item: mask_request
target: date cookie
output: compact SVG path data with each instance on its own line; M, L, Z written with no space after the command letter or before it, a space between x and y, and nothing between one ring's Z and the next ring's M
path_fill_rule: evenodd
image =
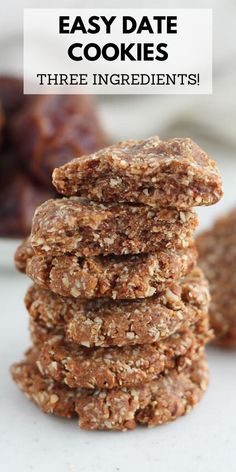
M115 430L119 431L132 430L138 425L156 426L176 419L186 413L199 402L208 385L208 367L202 355L183 370L173 369L166 374L162 374L155 380L142 386L130 389L125 388L109 390L100 390L70 389L65 385L59 384L53 380L43 376L38 370L35 362L37 358L37 351L29 350L25 361L12 365L11 372L13 379L21 390L46 413L69 418L75 415L79 415L79 428L93 430Z
M77 197L49 200L37 209L34 216L30 241L34 251L38 255L60 256L68 253L78 256L89 256L113 254L117 255L159 251L164 248L174 249L180 247L184 247L191 236L198 223L197 215L193 210L183 211L178 211L174 209L157 209L146 206L125 204L101 204L85 200Z
M55 334L64 334L66 341L89 347L104 347L154 343L171 335L183 328L188 327L203 317L208 312L209 298L208 285L201 271L196 268L189 276L180 283L155 296L145 300L127 301L113 301L109 299L80 300L62 297L40 288L35 285L28 289L25 299L26 306L31 318L31 334L35 343L41 343Z
M88 299L93 298L108 297L114 299L133 299L149 297L171 286L178 280L192 271L196 264L197 252L194 244L190 243L189 248L172 250L168 249L155 253L148 253L135 255L115 256L98 256L83 258L75 256L60 256L56 257L42 256L36 256L28 241L24 241L16 251L15 260L18 270L25 273L38 285L62 296Z
M208 318L206 315L203 320L191 327L183 330L157 343L138 346L113 347L105 348L98 347L92 349L65 342L62 336L55 336L42 345L37 363L38 368L42 374L68 386L72 388L105 388L110 389L118 387L131 387L152 381L162 372L177 367L181 369L201 352L211 336L208 326Z
M199 252L199 263L206 275L209 281L211 296L212 298L209 311L211 324L216 336L215 342L223 347L236 348L236 208L223 217L219 218L211 229L199 235L196 242Z
M84 156L74 160L54 170L53 175L53 182L58 192L67 196L78 195L95 201L106 202L130 202L161 207L174 207L180 209L187 209L194 206L214 204L222 197L222 187L220 175L215 162L196 144L189 138L178 138L162 141L157 136L141 141L124 141L101 150L89 156Z

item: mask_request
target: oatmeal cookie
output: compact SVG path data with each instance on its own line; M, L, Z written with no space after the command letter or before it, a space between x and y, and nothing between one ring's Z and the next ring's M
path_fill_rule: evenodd
M49 200L43 204L36 210L32 225L31 242L33 249L37 255L61 256L68 253L78 256L89 256L113 254L117 255L147 252L155 252L167 247L173 249L186 246L186 243L199 222L194 210L178 211L174 209L157 209L146 206L125 204L109 204L105 205L88 201L77 197L59 199Z
M124 141L101 150L89 156L85 156L75 159L61 167L54 170L53 175L53 182L58 192L66 196L79 195L95 201L106 202L131 202L160 207L174 207L180 209L187 209L194 206L214 204L222 197L222 187L220 175L215 162L198 146L189 138L178 138L161 141L157 136L141 141Z
M62 385L57 384L52 380L41 375L36 365L37 358L39 353L37 348L30 348L26 353L26 359L22 362L14 364L11 368L11 372L13 379L21 390L25 393L27 397L34 401L45 413L52 413L56 415L69 418L75 415L75 392L72 390Z
M195 325L156 343L137 346L132 346L101 348L88 348L65 342L62 336L55 336L41 346L37 365L41 373L61 383L63 382L71 388L104 388L111 389L117 387L131 387L149 382L154 379L162 372L177 367L181 369L192 360L201 352L211 336L208 326L208 317L205 318Z
M34 256L34 252L30 243L29 238L25 238L20 244L17 248L14 259L15 261L15 265L18 271L23 273L25 274L27 269L28 261Z
M211 229L201 234L197 239L197 244L200 257L199 262L209 281L212 301L211 302L209 311L210 315L211 325L216 335L215 342L223 347L236 348L236 208L223 217L219 218Z
M119 256L98 256L83 258L68 255L55 257L43 256L36 256L27 240L18 247L15 257L16 266L20 271L24 272L38 285L65 297L88 298L108 297L114 299L132 299L149 297L171 286L178 280L192 271L196 264L197 252L194 244L190 243L189 248L172 250L168 249L155 253Z
M25 299L26 306L31 318L31 332L34 342L38 344L49 338L54 334L64 334L66 341L89 347L102 347L144 344L149 344L165 338L186 327L196 322L206 314L208 310L209 300L208 285L200 270L196 268L188 277L181 282L149 299L132 301L113 301L109 299L80 300L71 298L64 298L34 285L28 289Z
M173 420L186 413L199 402L207 386L208 380L208 370L206 362L202 355L180 372L176 369L171 370L168 374L162 374L155 380L142 386L130 389L125 388L109 390L99 390L71 389L43 376L36 367L34 350L30 350L25 361L13 365L11 369L12 377L20 389L45 412L69 418L75 414L79 414L79 425L81 429L96 430L132 430L139 424L151 426L159 425Z
M155 426L163 424L172 421L186 413L195 405L199 402L206 389L208 382L208 370L207 365L202 355L201 357L193 361L191 365L181 372L177 369L173 369L165 375L161 375L156 380L137 388L131 390L127 389L95 392L89 398L86 394L79 396L76 402L76 411L79 416L79 426L83 429L94 429L119 430L134 429L138 424L142 425Z

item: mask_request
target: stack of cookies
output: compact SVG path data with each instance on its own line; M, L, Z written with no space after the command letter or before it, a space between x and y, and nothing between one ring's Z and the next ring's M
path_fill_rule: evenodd
M79 158L54 171L53 180L56 190L65 197L47 201L36 210L30 239L23 243L16 253L17 267L33 279L34 285L28 290L25 300L30 317L30 327L33 344L24 361L12 367L12 375L18 385L43 411L67 417L78 414L80 428L115 430L133 429L137 424L156 425L175 419L186 412L199 401L206 387L208 375L203 349L211 336L208 323L208 311L209 297L207 283L200 269L196 266L197 254L192 235L198 222L193 206L215 204L222 196L221 180L215 164L191 139L177 139L162 141L158 138L151 138L144 141L130 141L119 143L90 156Z

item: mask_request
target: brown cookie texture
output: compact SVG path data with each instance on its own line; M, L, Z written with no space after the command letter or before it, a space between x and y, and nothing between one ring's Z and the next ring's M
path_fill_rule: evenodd
M185 209L201 205L210 205L217 202L222 197L222 185L220 175L215 162L196 144L190 138L177 138L161 141L159 137L152 137L146 140L136 141L131 140L118 143L103 149L91 155L80 157L54 170L53 175L53 182L58 192L66 196L78 195L93 200L103 202L127 202L142 203L146 205Z
M83 258L79 258L75 256L60 256L52 258L48 256L36 256L27 240L16 251L15 260L18 270L25 273L38 285L65 297L88 298L108 297L114 299L132 299L149 297L172 285L179 279L191 272L196 264L197 253L194 243L190 243L189 248L172 250L168 249L155 253L120 256L98 256Z
M17 248L14 258L15 262L15 265L18 271L23 273L25 274L27 269L28 261L34 256L34 252L28 238L25 238L20 244Z
M205 318L195 325L171 336L157 343L137 346L112 347L106 348L97 347L92 349L68 343L60 336L53 337L42 345L37 363L39 369L41 373L61 383L63 382L71 388L105 388L110 389L118 387L131 387L155 380L161 372L177 367L181 369L203 350L205 345L211 337L208 325L208 318L205 314Z
M31 319L30 319L29 323L29 327L30 335L33 345L36 346L40 347L44 342L49 341L52 337L57 336L64 336L64 327L57 326L53 328L49 328Z
M163 424L174 420L190 411L191 408L199 402L207 387L208 381L208 369L205 361L202 356L181 372L173 368L168 374L159 376L158 379L138 388L130 390L126 389L122 389L122 391L111 390L104 393L94 394L88 398L86 394L78 398L76 404L76 410L79 416L79 425L82 429L127 430L132 430L138 425L146 425L151 427Z
M197 267L189 276L180 283L173 286L155 296L145 300L127 301L122 300L113 301L109 299L80 300L62 297L40 288L35 285L28 289L25 299L26 306L31 318L31 332L34 343L40 344L54 334L64 334L66 341L89 347L103 347L142 344L149 344L165 338L201 319L208 312L209 298L208 285L201 271Z
M140 205L120 204L102 204L93 202L77 197L49 200L40 206L36 211L33 219L32 230L30 239L34 252L38 255L60 256L68 253L78 256L91 256L113 254L117 255L147 252L156 252L164 248L174 249L178 247L185 247L188 240L198 223L197 215L193 210L183 211L178 211L174 209L158 209Z
M236 208L224 216L218 219L210 230L203 232L197 239L197 244L199 252L199 263L206 275L209 281L211 296L210 310L209 310L211 325L215 333L215 343L223 347L230 348L236 348Z
M79 425L81 429L96 430L130 430L135 428L138 424L152 426L159 425L176 419L186 413L199 402L208 385L208 368L203 354L180 372L176 368L165 374L159 375L158 379L138 387L130 389L97 390L71 389L43 376L39 371L36 365L37 351L30 350L25 361L13 365L11 369L12 377L20 389L45 412L65 417L72 417L75 413L79 415Z
M13 379L21 390L25 393L27 397L35 402L45 413L49 413L69 418L75 415L75 395L74 391L62 385L55 383L52 379L44 377L41 375L36 365L36 361L38 357L38 350L35 348L30 348L26 354L26 359L22 362L14 364L11 368L11 374Z

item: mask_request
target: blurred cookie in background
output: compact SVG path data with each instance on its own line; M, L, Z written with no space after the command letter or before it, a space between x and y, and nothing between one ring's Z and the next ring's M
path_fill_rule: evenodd
M20 237L29 234L32 219L35 209L40 203L49 198L52 194L52 192L34 182L29 176L18 169L14 171L13 169L7 176L6 174L4 181L0 178L1 184L0 207L0 237Z
M9 127L11 120L12 116L23 106L24 101L26 101L28 96L24 96L23 91L23 83L21 79L13 77L4 76L0 76L0 119L1 141L2 145L4 145L5 149L10 147ZM2 155L1 158L2 161Z
M96 104L91 97L84 95L23 95L23 81L18 78L3 76L0 79L0 180L2 190L0 200L0 237L23 237L28 235L30 231L32 218L35 208L45 200L56 195L51 182L51 175L54 168L67 162L73 158L96 151L107 144L106 138L96 112Z
M89 154L95 150L99 149L105 145L106 141L96 113L94 101L89 97L85 95L39 95L31 98L16 114L11 123L11 136L13 147L16 151L20 162L31 174L35 178L43 185L51 185L51 174L55 167L59 166L68 161L74 156L79 156Z
M23 91L23 81L19 78L7 76L0 76L0 100L5 114L7 118L22 107L23 103L27 98L29 96L24 96Z
M218 219L211 229L199 235L196 242L199 253L199 263L209 281L212 301L210 307L210 314L211 324L216 336L215 343L226 348L236 348L236 208L226 215Z
M3 142L4 126L5 119L2 106L1 101L0 103L0 149L1 149Z

